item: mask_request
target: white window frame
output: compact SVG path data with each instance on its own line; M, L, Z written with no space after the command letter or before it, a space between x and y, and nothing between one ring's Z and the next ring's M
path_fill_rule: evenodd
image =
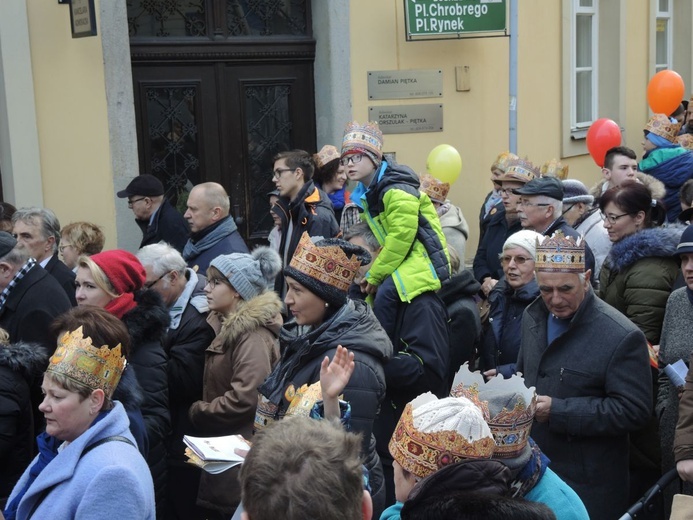
M668 11L660 11L660 4L659 0L655 0L656 4L656 14L654 22L655 46L655 73L664 70L673 70L673 8L674 0L667 0L668 4ZM667 50L666 63L657 63L657 39L656 35L658 26L661 19L666 25L666 38Z
M586 131L597 117L599 102L598 74L599 64L599 21L598 17L599 7L599 0L592 0L592 7L585 7L580 5L581 0L572 0L572 11L571 22L572 26L571 57L571 77L570 124L572 132ZM592 25L591 67L577 67L577 16L590 16ZM591 81L592 93L591 120L578 122L577 117L577 74L582 71L591 71L592 75Z

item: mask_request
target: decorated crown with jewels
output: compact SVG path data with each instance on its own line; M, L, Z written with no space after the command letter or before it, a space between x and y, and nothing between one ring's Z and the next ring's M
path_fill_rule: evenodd
M554 233L551 237L545 237L541 243L537 243L535 265L535 269L542 272L585 273L585 252L584 241L580 238L566 237L560 229Z
M505 173L497 179L498 182L509 181L526 183L540 176L539 170L537 168L532 162L527 159L516 158L518 159L512 159L507 162Z
M118 384L126 364L126 360L121 354L121 344L112 349L107 346L93 347L91 337L84 337L82 327L80 327L74 331L63 334L59 340L55 353L51 357L46 371L55 374L60 374L79 384L83 385L93 390L102 389L107 397L110 398Z
M646 125L644 130L664 138L673 143L674 143L681 127L680 123L673 122L664 114L656 114L651 117Z
M508 151L505 151L498 155L498 156L491 166L492 171L496 169L504 173L505 172L510 161L515 160L520 158L518 156Z
M450 188L450 184L445 182L440 181L429 174L424 174L420 176L420 190L428 195L431 200L440 203L444 203L446 199Z
M494 458L507 459L518 457L523 451L528 443L534 416L536 412L536 393L534 387L527 388L522 377L516 374L507 380L501 376L493 377L487 383L479 372L471 372L466 362L457 373L452 386L451 395L459 397L466 397L479 406L489 426L495 441Z
M569 165L562 165L562 163L558 161L555 158L548 161L541 166L540 171L541 176L548 176L555 177L559 179L563 180L568 178L569 169Z

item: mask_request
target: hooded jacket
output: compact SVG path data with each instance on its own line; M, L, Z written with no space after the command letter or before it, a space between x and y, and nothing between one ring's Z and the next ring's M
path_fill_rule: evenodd
M627 317L641 330L652 344L659 344L666 303L679 270L678 261L674 256L683 228L679 226L648 228L625 237L614 244L602 267L600 275L600 297Z
M420 294L440 289L441 283L450 277L450 267L446 241L438 215L428 195L419 191L419 178L409 167L383 161L370 186L366 188L361 182L352 193L352 200L363 209L362 219L367 221L382 249L366 275L370 284L378 286L384 282L387 277L392 276L401 301L410 302Z
M666 194L666 187L661 181L651 175L638 171L636 174L636 179L647 187L655 200L663 200ZM595 206L598 206L599 199L604 192L611 187L608 180L600 180L590 188L589 193L594 196Z
M192 425L201 436L213 436L239 434L251 440L258 395L257 388L265 379L279 359L279 348L278 337L282 323L281 315L282 303L275 292L267 291L247 301L242 301L234 312L222 318L217 312L210 313L208 321L217 334L206 352L202 399L191 406L189 414ZM232 515L240 500L240 488L238 480L239 466L217 475L202 472L197 501L201 506Z
M469 235L469 226L464 217L460 208L446 201L448 208L446 212L439 216L442 229L446 239L447 245L451 246L455 249L463 264L465 259L466 249L466 242Z
M273 212L280 217L282 234L278 252L284 261L285 265L289 264L303 232L307 232L312 237L332 238L339 236L340 230L329 198L324 192L316 187L313 181L309 180L303 186L294 199L290 201L285 197L280 197L275 205ZM275 289L279 295L284 294L284 275L281 271L276 279ZM292 225L291 237L287 237L290 221Z
M282 419L290 404L286 397L293 389L319 382L321 361L327 356L332 360L338 345L343 345L355 354L355 369L344 391L344 400L350 403L352 413L351 430L362 434L362 454L371 478L370 482L374 496L384 484L379 459L375 449L375 438L373 434L373 424L385 395L386 384L383 365L392 357L392 344L370 308L365 302L349 300L331 319L306 333L305 328L291 322L284 325L280 337L282 357L275 371L280 370L284 363L296 364L286 375L279 389L284 396L273 418ZM266 399L270 391L267 380L259 389ZM303 356L298 358L300 352L304 352Z
M136 294L135 299L137 306L125 314L122 319L128 330L131 338L131 352L129 361L143 390L144 398L141 409L147 433L149 448L147 460L154 482L157 506L161 507L164 503L166 483L166 439L170 435L171 427L168 399L167 356L162 344L170 319L168 312L160 296L156 291L149 289Z
M679 200L679 191L682 185L689 179L693 177L693 152L678 145L673 145L666 147L660 147L646 153L638 165L640 170L653 176L665 184L666 194L663 201L667 211L667 220L674 223L681 212Z
M0 504L10 493L14 485L32 459L34 450L34 432L30 388L32 384L46 369L48 358L47 352L41 346L24 343L17 343L0 347L0 430L1 434L0 439Z

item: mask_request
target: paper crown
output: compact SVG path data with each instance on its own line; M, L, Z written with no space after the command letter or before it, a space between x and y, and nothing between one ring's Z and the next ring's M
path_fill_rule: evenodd
M460 369L456 375L452 386L451 395L457 397L466 397L479 406L494 438L495 443L494 458L505 459L512 459L520 456L524 451L529 439L534 416L536 412L536 393L534 387L527 388L522 377L516 374L507 380L500 376L492 378L487 384L480 372L471 372L466 362Z
M428 195L431 200L440 203L444 203L446 199L450 188L450 184L445 182L440 181L429 174L424 174L420 176L420 190Z
M680 123L672 123L670 119L664 114L655 114L650 119L646 125L644 130L664 138L673 143L674 143L681 127Z
M307 232L304 232L296 248L289 267L313 279L333 287L342 292L347 292L361 264L358 258L353 254L350 259L339 246L316 246L311 239Z
M390 454L404 469L421 478L428 476L444 466L468 459L486 459L493 457L494 441L489 428L486 424L480 410L468 400L463 398L449 398L438 400L431 392L420 396L407 404L389 443ZM440 404L442 413L450 412L450 403L457 405L456 410L464 410L464 416L457 418L462 422L465 432L443 426L446 421L441 421L424 432L422 427L417 427L417 415L425 412L432 405Z
M526 183L535 178L540 176L539 170L529 160L517 158L509 160L506 166L505 173L498 178L497 182L509 181Z
M693 134L684 133L676 137L676 143L685 148L689 150L693 150Z
M368 152L374 155L379 161L382 157L383 135L376 122L368 122L362 125L354 120L346 125L343 139L341 156L351 153L358 153L359 151Z
M505 173L507 166L509 161L519 159L518 156L508 151L505 151L498 155L498 156L491 166L491 170L499 170L503 173Z
M545 237L543 241L537 244L535 267L536 271L547 272L578 273L585 273L585 250L584 243L579 237L577 241L572 237L566 237L562 231L557 231L550 237Z
M60 339L54 354L49 361L47 372L63 375L76 383L83 385L93 390L102 389L107 397L110 398L118 384L126 364L126 360L121 354L121 344L112 349L107 346L97 348L93 346L91 338L83 336L81 325L77 330L65 333Z
M569 165L564 165L560 162L555 159L553 159L541 165L540 172L541 176L548 176L555 177L559 179L563 180L568 178L569 169Z
M315 153L314 159L318 168L322 168L329 163L336 160L340 159L341 155L335 146L331 145L324 145L321 149L316 155Z

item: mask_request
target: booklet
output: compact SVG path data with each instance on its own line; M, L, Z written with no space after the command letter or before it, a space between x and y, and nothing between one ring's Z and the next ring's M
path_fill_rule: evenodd
M242 463L245 458L235 453L235 449L247 450L251 449L249 444L241 435L234 435L215 437L195 437L186 435L183 440L187 447L185 453L189 459L188 462L198 466L210 473L215 474L220 473Z
M664 371L674 387L679 388L683 387L685 383L685 379L688 373L688 367L685 362L681 359L672 364L667 365L664 367Z

